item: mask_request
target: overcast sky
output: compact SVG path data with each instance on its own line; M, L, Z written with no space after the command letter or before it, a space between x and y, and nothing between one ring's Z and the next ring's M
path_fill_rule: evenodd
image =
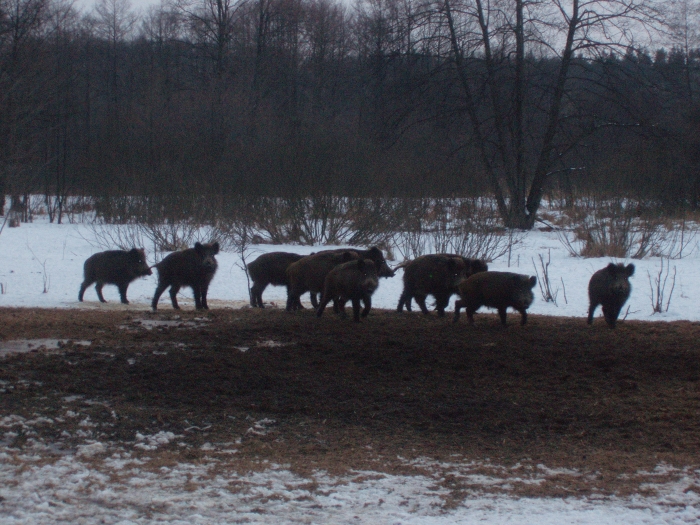
M142 10L151 5L158 4L161 0L130 0L132 7L135 11ZM77 7L84 11L91 10L94 5L96 0L74 0Z

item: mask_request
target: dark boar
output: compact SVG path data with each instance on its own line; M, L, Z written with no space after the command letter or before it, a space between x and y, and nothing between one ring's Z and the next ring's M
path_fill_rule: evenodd
M364 301L364 309L361 316L366 318L371 308L371 297L378 286L378 272L375 263L369 259L358 259L338 265L329 272L325 279L322 299L317 311L317 316L321 317L326 306L331 300L335 301L341 314L345 317L344 305L348 300L352 301L354 321L359 323L360 317L360 301Z
M219 251L219 243L203 244L197 242L193 248L171 253L155 266L158 271L158 284L152 302L152 310L157 310L158 300L165 289L170 285L170 295L172 304L175 309L179 309L176 296L181 286L188 286L192 288L194 295L196 309L208 309L207 300L208 287L217 269L217 262L215 256Z
M382 252L378 247L375 246L367 250L351 249L347 249L331 250L338 252L350 251L355 253L359 259L368 259L373 261L375 265L378 277L383 277L387 278L392 277L396 274L388 265Z
M414 298L424 314L429 314L425 301L428 295L433 295L436 300L436 307L439 316L443 316L451 296L456 293L458 284L467 277L467 266L462 257L436 254L422 256L399 266L404 268L404 288L399 300L397 311L402 312L404 304L409 312L412 298Z
M374 262L378 277L388 278L395 276L395 271L389 267L382 252L378 247L374 246L366 250L354 249L343 249L331 250L329 251L342 252L351 252L355 254L356 258L363 259L368 259ZM312 294L311 300L313 305L316 307L315 298L315 294ZM337 313L337 303L334 303L334 309Z
M101 252L93 255L84 262L84 280L80 287L78 299L82 302L85 290L93 283L97 283L95 287L100 302L106 302L102 293L103 284L113 284L118 286L121 302L129 305L127 298L127 289L130 283L138 277L151 275L152 272L146 261L145 250L134 248L128 251L122 250L113 250Z
M302 258L288 267L287 272L288 285L287 287L288 295L286 309L290 311L302 308L300 298L303 293L310 292L312 305L317 308L316 294L323 291L325 278L332 269L340 264L359 258L354 251L329 250L331 251L322 251Z
M534 300L533 289L537 282L536 277L506 272L488 272L477 273L461 283L458 288L460 297L455 304L454 322L458 322L460 310L464 306L470 324L473 323L473 314L482 306L497 308L502 324L506 326L506 313L508 306L521 313L521 326L527 323L527 310Z
M253 282L250 293L250 298L251 306L263 308L262 293L269 284L276 286L287 286L289 283L286 272L287 268L293 263L305 256L299 254L286 252L272 252L261 255L247 266L250 277Z
M588 292L590 304L587 323L592 325L595 308L601 304L605 320L611 328L615 328L616 322L623 305L628 300L631 290L629 279L634 273L635 268L633 264L626 265L610 263L608 266L595 272L589 282Z

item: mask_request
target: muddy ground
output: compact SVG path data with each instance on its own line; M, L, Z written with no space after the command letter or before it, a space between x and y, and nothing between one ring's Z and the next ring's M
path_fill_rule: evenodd
M160 452L167 461L198 461L204 443L226 443L236 439L238 453L229 460L244 470L267 460L303 473L318 468L339 474L350 469L404 472L407 459L426 457L441 461L486 461L501 465L531 464L578 469L588 476L510 488L525 494L550 495L597 492L623 494L639 491L643 479L635 474L663 463L683 468L700 466L700 323L621 322L616 330L609 330L599 318L591 328L582 319L531 316L527 326L519 326L517 316L510 316L508 328L502 329L495 314L478 314L475 326L431 316L375 310L358 325L328 313L318 320L312 311L289 313L276 309L214 309L208 312L162 310L155 314L135 305L127 311L0 309L0 347L9 340L51 338L92 341L87 347L69 341L57 350L41 349L0 357L0 416L49 417L55 423L36 427L40 439L68 448L81 443L77 419L65 418L67 399L83 399L82 409L104 443L134 442L136 433L172 432L179 437ZM11 445L21 449L30 437L19 434ZM459 494L459 480L446 480Z

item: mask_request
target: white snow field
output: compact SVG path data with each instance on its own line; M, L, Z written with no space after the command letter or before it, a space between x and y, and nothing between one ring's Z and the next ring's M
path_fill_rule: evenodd
M700 251L695 240L684 250L685 258L669 260L656 257L624 261L605 258L578 258L570 256L554 232L532 231L523 236L511 251L509 264L506 256L489 263L490 270L509 271L531 275L542 276L540 257L550 262L548 270L552 289L556 296L556 303L543 301L539 285L535 289L535 301L528 311L533 314L586 318L588 308L587 287L591 274L611 262L631 262L637 267L631 280L633 292L621 315L630 319L655 321L700 320ZM93 285L86 290L83 304L76 299L83 275L83 263L90 255L105 250L95 244L93 231L84 224L49 224L45 217L39 215L34 223L24 223L18 228L5 228L0 236L0 306L54 308L122 308L116 286L106 285L102 291L108 303L100 305ZM220 252L217 257L219 268L209 288L209 300L214 308L238 308L248 304L248 289L239 254ZM400 269L394 278L380 280L380 285L373 297L373 308L395 309L402 289L402 273ZM138 279L130 284L128 289L129 309L149 308L157 280L155 275ZM308 254L324 247L288 245L252 245L246 256L248 263L264 252L287 251ZM265 302L284 308L286 298L286 288L269 286L262 295ZM657 295L657 281L660 273L664 295L663 306L669 310L654 314L653 308ZM177 299L184 308L195 306L190 289L182 289ZM160 299L159 308L171 309L169 298L166 292ZM146 247L150 265L156 262ZM403 261L388 261L393 267ZM603 320L600 307L596 313Z
M486 457L480 465L456 459L451 465L435 464L426 458L413 475L399 476L359 470L340 478L320 471L304 476L292 473L285 465L263 464L254 472L238 472L227 467L226 458L236 454L235 435L229 444L206 444L211 453L206 462L153 465L142 451L157 455L159 447L179 438L165 431L153 436L135 435L131 444L102 443L90 430L90 422L85 419L84 444L74 450L62 450L59 446L31 437L35 426L53 424L51 419L39 416L30 420L13 414L3 403L0 392L0 524L106 523L122 525L148 523L197 524L244 523L423 525L495 523L532 524L687 524L700 522L700 470L659 465L654 472L629 474L643 477L638 495L613 497L522 498L507 494L513 483L538 483L550 476L588 476L575 470L555 471L542 464L529 470L491 466ZM155 287L156 275L133 282L127 290L131 305L120 305L116 286L105 286L104 294L109 303L99 304L93 286L86 291L84 304L77 301L84 259L102 249L90 244L91 230L83 224L52 225L41 215L32 223L4 229L0 235L0 307L57 308L80 308L147 310ZM553 289L558 290L556 304L543 302L538 286L531 314L585 318L587 311L587 284L591 274L611 260L572 258L554 233L534 231L524 235L507 260L500 259L490 263L490 269L535 274L533 262L551 257L549 274ZM700 258L696 242L686 248L687 257L664 262L660 288L656 284L662 266L659 258L637 260L627 318L648 321L700 320ZM219 253L219 269L210 287L210 308L240 308L248 305L247 284L236 253ZM447 505L439 481L448 473L469 480L473 489L460 503ZM376 308L395 308L402 286L400 271L393 279L382 279L372 302ZM294 251L307 254L319 247L261 245L252 247L249 260L266 251ZM270 287L264 292L264 301L284 306L285 289ZM653 314L655 291L663 289L666 312ZM66 398L66 417L81 417L73 399ZM29 437L23 450L11 447L19 431ZM181 292L181 305L185 310L194 307L189 290ZM158 306L165 311L171 309L166 293ZM663 278L671 265L664 288ZM603 323L599 312L595 323ZM482 475L486 467L493 475Z

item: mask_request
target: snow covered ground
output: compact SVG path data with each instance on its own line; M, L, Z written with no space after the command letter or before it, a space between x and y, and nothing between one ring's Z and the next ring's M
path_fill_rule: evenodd
M446 472L445 464L435 468L427 458L420 473L408 477L360 471L341 478L319 471L306 478L292 473L283 465L264 465L258 472L237 472L226 469L225 454L235 454L235 444L214 444L209 462L193 464L186 463L150 468L148 459L94 439L86 422L85 444L74 451L57 453L54 444L35 440L21 451L10 446L18 429L30 436L35 425L50 425L52 420L40 417L28 421L3 408L0 396L0 524L86 523L188 523L330 523L413 524L530 523L615 524L698 523L700 519L700 470L675 470L674 482L654 481L654 473L647 473L650 491L627 497L518 498L508 495L508 485L522 478L522 473L491 465L493 478L475 474L485 466L456 462L446 468L455 475L473 477L473 491L457 507L444 505L438 482ZM127 292L132 305L120 306L116 287L106 285L104 292L108 305L99 304L93 286L86 292L84 304L76 301L85 258L103 249L91 244L92 231L84 225L52 225L40 216L34 223L4 229L0 235L0 307L147 309L155 287L156 275L133 282ZM611 260L571 258L554 233L533 231L524 236L509 258L491 262L490 268L534 275L540 254L547 261L551 254L549 273L557 304L544 302L537 287L531 314L585 318L587 310L587 284L591 274ZM670 271L663 286L668 261L663 260L662 286L655 285L662 267L659 257L635 261L636 270L627 318L648 321L700 320L700 254L695 244L689 257L670 261ZM248 305L246 278L235 253L220 253L219 270L210 287L210 306L235 308ZM400 272L392 279L382 279L372 303L378 308L395 308L402 286ZM159 447L178 438L164 433L154 436L134 436L133 450L158 452ZM262 252L283 250L310 253L319 247L254 245L249 260ZM285 289L271 286L264 292L264 301L284 305ZM552 473L543 465L526 477L532 484ZM657 290L664 290L664 313L652 314ZM189 289L181 293L183 309L193 307ZM76 413L66 399L66 417L76 417ZM496 484L502 489L496 494L481 489ZM164 310L171 309L166 294L159 306ZM658 474L665 473L670 467L659 465ZM568 475L583 475L571 470Z
M700 495L687 487L697 487L700 472L682 472L680 481L652 484L658 495L621 497L518 498L501 495L489 495L479 491L482 486L520 482L539 483L549 474L563 474L540 466L523 480L521 472L501 472L502 478L470 473L479 465L457 464L451 466L449 474L473 478L474 489L457 508L446 507L443 497L449 491L438 486L445 465L432 474L430 461L422 465L426 474L406 476L360 471L340 478L321 471L305 477L293 474L282 465L270 464L259 472L236 473L226 470L215 457L205 464L180 464L152 469L144 468L144 460L132 458L128 452L120 451L100 462L90 461L89 455L104 452L104 444L94 443L81 448L76 456L70 455L49 464L43 463L41 449L18 457L0 452L0 522L4 524L103 523L134 524L151 523L194 524L246 523L414 525L429 525L502 523L547 525L576 524L691 524L700 521ZM563 475L577 476L577 472L564 470ZM160 443L173 438L159 435Z
M18 228L5 228L0 236L0 306L55 308L108 308L118 306L119 296L115 286L106 285L103 293L110 303L100 306L93 286L86 291L84 304L78 303L77 297L82 278L82 265L89 256L104 249L97 246L92 230L84 224L50 224L40 215L34 223L23 224ZM549 263L549 276L556 303L543 301L539 286L534 289L536 299L529 311L533 314L586 318L588 305L587 286L592 274L613 260L606 258L572 258L554 232L533 231L524 236L511 252L509 265L505 256L488 264L491 270L511 271L525 274L542 276L540 256ZM658 321L700 320L700 253L695 242L685 249L686 257L669 261L657 257L631 261L615 261L635 264L636 270L631 280L633 290L628 304L627 319ZM222 252L218 255L219 269L210 286L209 297L215 307L239 307L248 303L247 283L238 254ZM380 285L373 297L373 307L395 309L402 289L401 269L394 278L380 280ZM148 307L156 286L156 274L136 280L129 286L128 297L134 309ZM282 245L253 245L246 256L249 262L262 253L273 251L290 251L305 254L318 251L319 247ZM286 288L269 286L263 294L264 301L283 307L286 300ZM663 305L669 311L655 314L652 309L658 295L656 281L662 269L661 281L665 289ZM193 306L190 289L183 289L178 297L184 307ZM159 308L170 309L167 293L160 299ZM147 253L151 264L155 262L152 253ZM402 261L389 261L390 265L397 265ZM599 308L596 315L603 316Z

